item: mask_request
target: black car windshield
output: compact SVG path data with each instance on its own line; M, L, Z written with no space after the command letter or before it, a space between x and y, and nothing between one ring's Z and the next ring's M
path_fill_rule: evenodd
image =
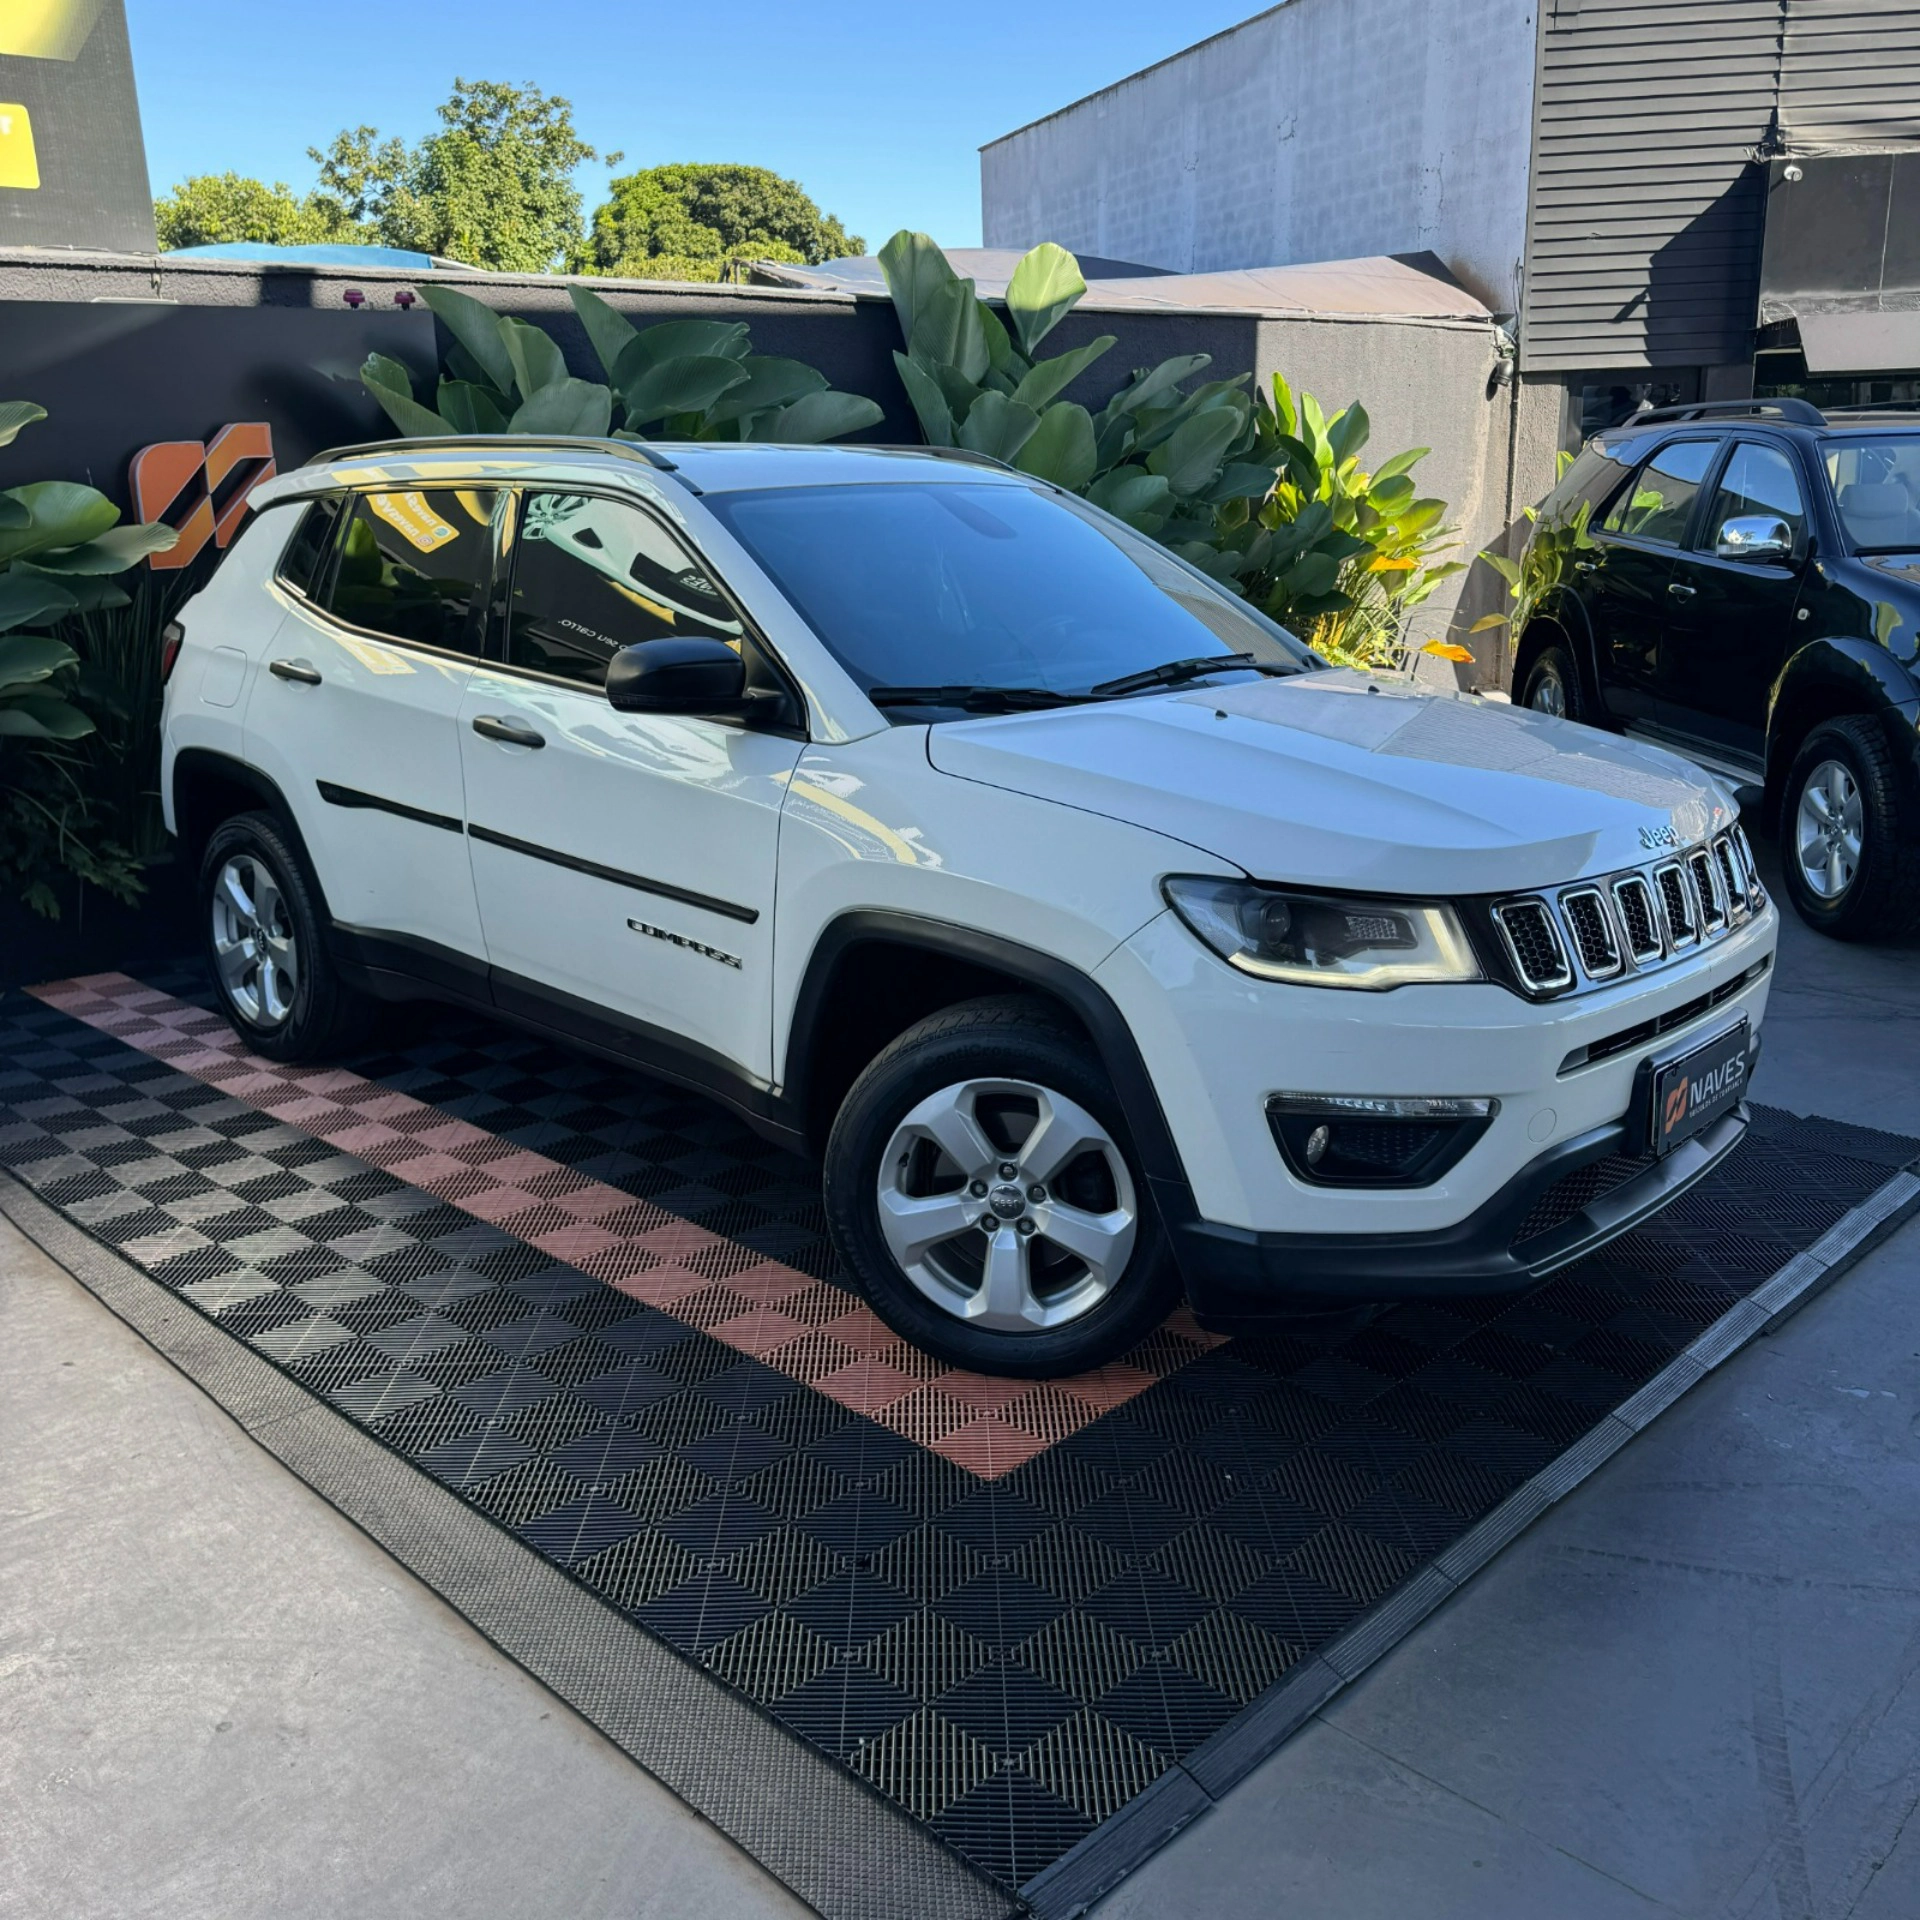
M1826 467L1842 522L1855 546L1865 552L1900 552L1920 550L1920 435L1880 433L1829 443L1825 450Z
M965 712L969 691L1016 689L1035 705L1047 696L1086 697L1103 684L1157 667L1220 655L1223 675L1298 671L1316 662L1285 630L1146 539L1059 496L997 483L872 483L708 495L705 501L778 585L863 690L912 690L929 696L906 703L920 710ZM1187 681L1214 677L1201 666L1179 676Z

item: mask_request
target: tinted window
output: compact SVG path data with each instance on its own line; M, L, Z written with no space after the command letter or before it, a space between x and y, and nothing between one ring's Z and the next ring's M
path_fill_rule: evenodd
M738 646L744 633L739 615L696 557L662 523L640 509L609 499L578 494L534 493L525 497L515 551L508 643L508 659L513 665L599 687L613 654L630 645L669 636L717 638Z
M746 546L861 686L965 685L1084 693L1094 684L1168 662L1243 651L1278 664L1299 665L1306 651L1274 624L1128 529L1025 487L955 483L858 485L709 496L707 503Z
M1757 515L1784 520L1792 531L1797 548L1805 520L1805 506L1792 459L1778 447L1742 442L1736 446L1724 471L1704 532L1710 546L1727 519Z
M278 568L278 579L310 596L330 552L342 502L336 494L314 501L299 516L296 527Z
M1827 449L1826 466L1842 521L1855 544L1865 551L1907 551L1920 549L1920 438L1906 435L1876 435L1859 440L1835 443Z
M1622 492L1602 522L1605 530L1665 545L1679 545L1684 538L1697 494L1718 450L1718 443L1708 440L1691 440L1674 443L1652 457Z
M497 496L489 491L416 489L354 495L328 601L330 609L338 618L372 632L449 651L476 653L481 625L476 610L490 574L491 518Z

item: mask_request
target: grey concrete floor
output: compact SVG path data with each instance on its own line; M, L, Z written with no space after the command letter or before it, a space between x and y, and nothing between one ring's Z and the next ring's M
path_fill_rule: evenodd
M1794 1320L1704 1383L1101 1907L1102 1920L1292 1914L1315 1920L1579 1920L1674 1914L1705 1920L1914 1920L1920 1905L1920 1511L1920 1222ZM524 1915L798 1915L800 1905L296 1481L90 1296L0 1224L0 1916ZM1920 951L1836 947L1788 920L1757 1091L1769 1103L1920 1134Z

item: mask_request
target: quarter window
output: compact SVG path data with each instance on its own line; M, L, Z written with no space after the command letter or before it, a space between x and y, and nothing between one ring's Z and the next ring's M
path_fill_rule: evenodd
M516 542L507 644L508 664L596 688L603 685L612 656L628 646L666 637L714 637L738 648L744 635L740 616L699 559L651 513L605 497L553 492L526 495Z
M1603 530L1662 545L1677 546L1683 541L1697 495L1718 450L1718 443L1710 440L1688 440L1671 444L1649 459L1619 496L1603 521Z
M331 495L313 501L304 511L282 557L277 576L283 583L310 597L314 594L317 581L324 575L325 563L330 554L342 502L340 495Z
M1790 458L1777 447L1742 442L1734 447L1718 489L1707 525L1707 542L1711 546L1720 528L1731 518L1756 515L1777 518L1787 523L1798 548L1805 520L1805 507L1799 482Z
M409 489L354 495L328 600L329 610L346 623L398 640L471 656L478 654L482 627L480 611L490 573L496 493L461 489Z

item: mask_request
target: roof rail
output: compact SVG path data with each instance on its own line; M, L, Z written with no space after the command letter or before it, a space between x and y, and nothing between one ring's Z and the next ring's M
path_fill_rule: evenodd
M894 443L865 443L877 451L914 453L990 467L1009 472L1019 471L1008 462L992 455L960 447Z
M614 436L568 436L506 433L494 435L405 436L326 449L311 456L305 465L312 466L358 456L424 451L589 449L637 460L659 471L677 472L677 464L648 443Z
M1771 413L1795 424L1824 427L1827 423L1825 415L1808 401L1795 397L1689 403L1637 410L1617 424L1628 426L1724 417L1749 417Z

